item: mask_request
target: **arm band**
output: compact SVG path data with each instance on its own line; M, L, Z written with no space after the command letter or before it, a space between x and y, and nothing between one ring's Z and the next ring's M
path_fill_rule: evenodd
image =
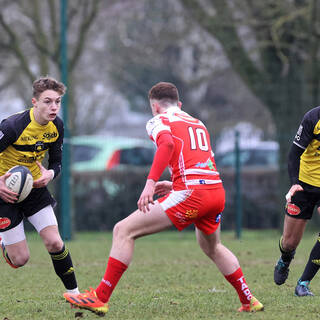
M174 149L174 142L171 134L167 132L164 132L157 137L157 150L155 154L151 168L147 179L151 179L155 181L158 181L161 175L165 169L168 165L173 153Z

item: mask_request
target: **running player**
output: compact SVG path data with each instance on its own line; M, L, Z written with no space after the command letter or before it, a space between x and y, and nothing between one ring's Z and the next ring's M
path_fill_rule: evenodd
M301 240L308 220L311 219L315 206L320 214L320 165L319 161L320 153L320 105L305 114L295 137L289 154L288 163L288 170L291 183L291 187L286 197L286 214L284 220L283 234L279 241L279 245L281 256L276 265L274 271L274 280L277 285L282 285L287 279L289 272L289 266L295 254L296 249ZM295 296L314 296L309 287L310 282L316 274L320 267L320 238L318 238L310 254L308 262L302 275L299 279L295 290Z
M51 180L58 176L61 170L61 160L64 129L62 120L57 116L61 106L61 101L66 89L64 85L52 78L46 77L36 80L33 84L32 108L13 115L2 121L0 125L0 233L1 247L4 259L13 268L18 268L26 264L29 258L29 251L24 230L23 218L26 217L36 229L51 257L55 272L59 276L68 292L75 293L79 292L69 251L65 246L60 236L55 215L53 209L56 203L46 187ZM27 198L20 203L16 203L17 195L6 187L5 180L11 173L6 173L12 166L23 165L29 168L34 180L33 189ZM48 151L48 170L41 163Z
M263 310L263 306L252 294L247 285L238 261L234 254L220 243L220 221L225 202L225 192L219 174L216 169L208 131L202 122L182 111L177 89L172 83L160 82L151 88L149 92L149 100L154 117L148 121L146 128L149 136L157 144L157 150L143 191L138 201L138 209L126 218L115 225L113 232L113 242L105 274L98 287L82 294L64 294L65 299L75 306L87 309L99 314L105 314L108 309L107 303L116 285L132 260L135 239L150 234L156 233L175 226L178 230L182 230L191 224L195 225L197 240L204 253L215 263L226 279L236 290L242 305L238 311L254 312ZM167 181L157 182L163 172L168 165L172 174L172 182ZM163 196L157 201L153 201L154 193Z

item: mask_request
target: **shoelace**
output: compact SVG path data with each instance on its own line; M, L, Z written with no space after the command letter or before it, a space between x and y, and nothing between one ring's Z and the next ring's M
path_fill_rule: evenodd
M287 268L287 266L283 261L281 258L278 262L278 264L279 268L284 269L282 268Z
M299 281L299 285L301 285L305 287L309 290L309 287L310 281Z
M95 290L94 289L90 287L89 290L85 290L84 294L88 296L92 296L92 295L96 297Z

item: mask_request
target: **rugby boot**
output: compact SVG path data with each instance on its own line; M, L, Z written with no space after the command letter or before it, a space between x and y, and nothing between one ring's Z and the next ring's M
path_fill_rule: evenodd
M68 302L73 306L78 307L82 309L86 309L91 311L95 313L100 316L102 316L106 314L108 310L108 304L103 302L99 300L95 291L92 287L90 290L85 290L85 292L80 294L64 293L63 295L67 302Z
M250 299L250 304L244 304L237 310L240 312L254 312L263 311L264 309L264 307L262 303L258 301L259 300L254 297L252 297L251 301Z
M297 283L297 285L295 289L295 296L300 296L298 297L307 296L314 296L314 294L310 291L309 287L310 281L302 281L299 279Z
M290 263L286 263L280 258L277 263L274 270L274 281L277 285L281 285L285 282L288 277L289 271L289 267Z

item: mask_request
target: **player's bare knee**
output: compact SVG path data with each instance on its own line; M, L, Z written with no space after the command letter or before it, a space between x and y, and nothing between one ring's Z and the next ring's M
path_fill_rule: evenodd
M9 256L10 260L15 266L20 267L24 266L28 261L29 259L29 254L25 253L20 253L22 254L12 254Z
M284 251L290 251L295 250L299 243L299 242L295 237L294 235L291 236L283 237L281 242L281 246Z
M63 247L63 243L60 238L57 238L53 239L46 239L44 242L45 246L49 252L56 252L60 251Z
M114 226L113 231L113 238L114 240L118 240L125 239L130 237L129 235L129 231L126 225L123 221L120 221Z

